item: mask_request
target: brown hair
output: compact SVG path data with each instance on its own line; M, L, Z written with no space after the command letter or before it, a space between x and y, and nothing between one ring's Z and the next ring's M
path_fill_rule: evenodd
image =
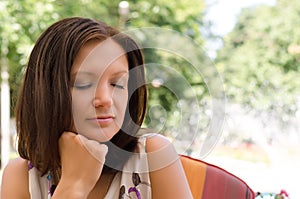
M17 104L16 111L16 120L18 139L18 151L21 157L30 161L43 175L47 172L57 172L60 167L60 161L58 139L64 131L70 131L73 122L72 115L72 102L70 90L70 72L75 58L81 47L87 42L94 39L102 41L108 38L114 39L126 52L129 65L129 70L138 66L142 66L135 73L129 77L129 88L130 98L127 107L131 117L125 117L122 129L112 138L109 148L114 145L126 151L131 152L135 150L137 143L137 139L136 135L145 117L147 98L147 92L146 88L142 54L137 45L130 37L103 23L91 19L76 17L64 19L53 24L43 33L37 41L30 55L23 83ZM118 155L115 150L109 150L108 161L117 163L118 168L122 167L129 157L129 155ZM106 165L104 171L111 170ZM139 82L139 86L135 85Z

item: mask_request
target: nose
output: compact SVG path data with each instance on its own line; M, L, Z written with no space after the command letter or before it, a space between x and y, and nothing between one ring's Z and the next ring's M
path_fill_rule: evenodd
M112 96L112 92L109 86L107 85L105 85L101 84L103 85L98 85L98 86L95 91L95 95L93 101L93 106L96 107L108 107L112 106L113 102Z

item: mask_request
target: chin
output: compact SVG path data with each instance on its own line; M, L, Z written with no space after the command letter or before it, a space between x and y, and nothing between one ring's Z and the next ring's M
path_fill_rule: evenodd
M96 132L93 134L88 136L87 134L87 138L93 140L100 142L107 142L111 140L114 136L115 135L118 133L111 130L107 132L106 131Z

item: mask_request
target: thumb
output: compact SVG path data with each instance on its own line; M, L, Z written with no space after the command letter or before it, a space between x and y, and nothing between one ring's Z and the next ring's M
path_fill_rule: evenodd
M89 153L97 160L103 164L104 164L105 160L105 157L108 151L108 147L104 144L102 144L96 141L87 139L87 138L79 134L77 135L79 140Z

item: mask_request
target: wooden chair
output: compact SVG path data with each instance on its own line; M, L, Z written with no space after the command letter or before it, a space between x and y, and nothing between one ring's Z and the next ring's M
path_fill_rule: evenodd
M197 159L192 158L188 156L181 155L181 161L193 195L194 199L254 199L255 195L253 191L243 180L221 168L216 166Z

